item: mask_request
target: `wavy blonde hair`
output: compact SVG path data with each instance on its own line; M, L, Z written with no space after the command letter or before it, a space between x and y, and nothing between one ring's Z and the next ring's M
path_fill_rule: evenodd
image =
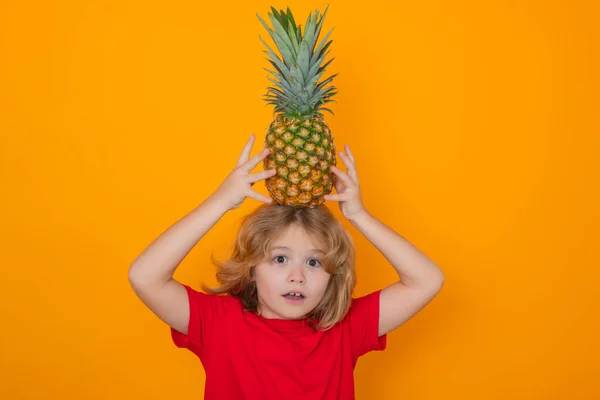
M355 274L355 252L353 240L349 234L326 206L322 205L311 208L298 208L276 204L262 204L254 211L242 218L236 240L233 244L231 257L223 262L216 260L211 253L211 260L217 267L216 279L221 285L213 289L202 284L203 291L212 294L227 294L238 297L247 310L259 313L257 288L253 279L254 267L268 257L274 239L284 230L293 224L298 224L322 246L325 254L321 261L325 271L331 275L324 296L317 306L307 316L312 327L321 330L327 330L343 319L349 310L356 281Z

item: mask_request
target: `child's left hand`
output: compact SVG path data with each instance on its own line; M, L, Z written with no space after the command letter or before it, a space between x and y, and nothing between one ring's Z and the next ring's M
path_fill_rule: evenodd
M354 157L347 144L345 147L347 154L343 152L338 152L346 168L348 173L346 173L332 165L331 170L336 175L335 184L335 188L338 194L330 194L323 196L326 201L339 201L339 206L345 218L350 220L367 211L363 205L360 190L360 186Z

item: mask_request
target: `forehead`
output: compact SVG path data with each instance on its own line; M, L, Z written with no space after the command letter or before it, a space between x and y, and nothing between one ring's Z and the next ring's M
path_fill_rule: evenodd
M311 235L302 227L298 225L293 225L283 230L273 238L270 246L271 250L277 250L275 249L302 252L307 252L307 251L324 253L321 245L319 245L318 238Z

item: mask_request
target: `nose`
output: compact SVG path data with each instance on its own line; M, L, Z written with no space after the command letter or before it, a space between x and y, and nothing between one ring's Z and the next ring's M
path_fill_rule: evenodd
M288 277L288 281L291 283L301 284L305 282L305 278L303 274L303 268L301 267L293 267L290 272Z

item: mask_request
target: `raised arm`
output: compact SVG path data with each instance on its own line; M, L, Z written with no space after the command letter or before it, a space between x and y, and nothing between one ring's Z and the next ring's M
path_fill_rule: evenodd
M271 199L251 189L252 184L275 174L274 170L258 172L254 174L250 173L268 154L267 150L262 151L249 160L249 156L254 140L253 134L245 147L234 169L211 196L155 239L131 264L128 271L128 276L131 287L144 304L163 321L181 333L187 334L190 311L187 293L183 285L173 279L173 274L181 262L196 244L222 217L226 212L240 206L247 196L268 203Z
M335 185L337 194L324 196L326 200L338 201L343 215L379 250L395 269L399 276L399 281L383 289L380 295L379 335L381 336L398 327L408 320L428 304L440 290L445 278L440 268L423 253L410 243L367 211L362 203L360 188L354 157L348 146L346 146L347 154L338 152L347 168L347 173L332 167L337 179Z
M353 225L381 252L394 268L400 277L399 281L388 286L381 291L380 302L379 335L383 335L403 324L427 305L437 294L441 289L445 278L439 267L423 253L408 241L369 213L365 212L357 215L352 221Z
M189 318L189 306L187 293L182 284L176 281L173 277L174 272L181 262L194 246L216 223L225 214L226 210L216 197L210 197L200 205L173 225L152 242L132 263L128 272L128 276L131 287L143 303L156 315L166 323L181 333L187 334L187 330Z

